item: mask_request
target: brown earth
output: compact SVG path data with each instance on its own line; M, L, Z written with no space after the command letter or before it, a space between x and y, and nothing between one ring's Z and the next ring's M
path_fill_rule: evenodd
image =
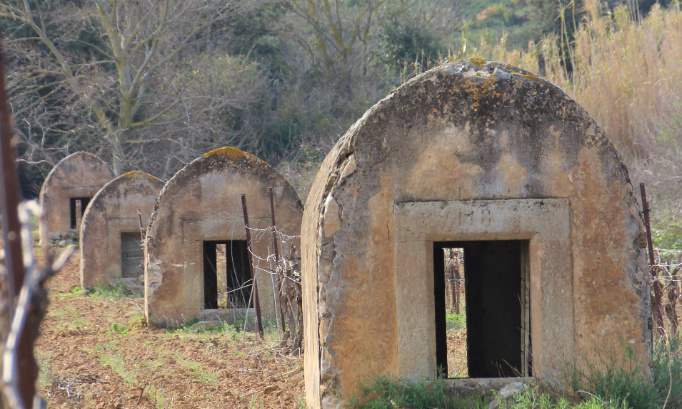
M36 347L36 354L40 365L39 392L47 401L50 408L289 408L304 407L303 355L285 353L280 347L276 330L266 335L262 341L252 332L243 333L231 327L225 327L220 331L181 329L172 330L150 329L143 325L143 298L125 297L118 294L87 294L79 288L79 257L75 254L64 269L48 282L50 304Z

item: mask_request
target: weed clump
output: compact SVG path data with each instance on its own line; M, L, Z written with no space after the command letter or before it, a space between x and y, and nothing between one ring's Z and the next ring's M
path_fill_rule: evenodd
M349 403L349 407L360 409L391 409L395 408L414 409L428 409L432 408L455 409L475 409L488 407L484 398L463 398L448 392L444 381L440 379L431 381L427 380L411 383L404 383L395 381L387 377L379 376L365 384L359 386L360 396L354 396Z
M129 298L134 296L133 292L125 286L127 285L120 281L113 284L92 289L85 289L86 294L95 297L111 298L114 299Z
M669 339L666 343L658 342L654 350L653 369L651 377L646 377L636 362L634 351L628 345L620 355L610 351L596 362L586 365L584 369L572 368L564 383L569 389L561 389L547 385L527 386L521 391L506 399L498 398L491 399L458 396L449 391L443 379L402 382L381 376L359 385L359 393L350 400L348 406L355 409L387 409L391 408L412 409L432 408L453 409L501 408L518 409L645 409L664 408L677 409L682 408L682 339Z
M624 347L624 353L621 358L611 352L597 362L586 365L584 370L574 369L571 376L571 387L575 394L585 394L599 398L606 402L615 402L631 409L682 408L682 342L678 339L669 339L666 343L657 342L654 348L653 361L653 370L650 378L644 376L642 369L636 364L635 353L629 345Z

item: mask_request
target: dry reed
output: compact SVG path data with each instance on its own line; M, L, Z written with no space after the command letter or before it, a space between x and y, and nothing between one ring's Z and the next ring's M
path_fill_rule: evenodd
M550 81L562 88L594 117L614 143L629 169L633 183L645 182L652 195L652 202L661 217L680 218L682 210L682 49L682 15L678 2L665 10L656 5L645 18L636 20L625 6L609 11L593 0L588 0L585 5L585 17L574 32L574 39L569 43L567 33L545 37L538 45L531 43L526 50L507 50L504 36L499 43L491 44L484 42L474 47L464 47L450 59L475 55L511 64L545 76Z

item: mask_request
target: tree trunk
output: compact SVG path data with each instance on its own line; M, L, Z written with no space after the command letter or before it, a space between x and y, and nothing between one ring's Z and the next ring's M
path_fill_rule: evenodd
M120 176L123 172L122 159L122 152L120 140L120 137L115 131L114 134L110 137L112 153L112 164L113 172L116 177Z

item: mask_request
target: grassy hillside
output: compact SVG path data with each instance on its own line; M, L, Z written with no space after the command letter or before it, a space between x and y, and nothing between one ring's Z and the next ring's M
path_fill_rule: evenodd
M560 32L563 28L571 35L588 14L585 0L570 1L566 0L462 0L460 9L462 18L460 28L470 42L478 43L482 40L488 42L504 41L509 49L520 48L525 48L530 41L539 42L543 35ZM638 8L637 17L646 17L656 3L663 6L669 5L670 1L666 0L644 0L640 1L626 0L600 0L603 13L609 13L619 6L629 6L632 10L635 3ZM565 20L562 22L562 13Z
M537 30L538 23L532 20L532 8L523 1L515 0L464 0L462 6L462 20L461 29L470 41L477 43L482 39L488 42L500 41L504 35L508 35L506 39L507 45L514 48L525 47L530 40L538 40L540 36Z

